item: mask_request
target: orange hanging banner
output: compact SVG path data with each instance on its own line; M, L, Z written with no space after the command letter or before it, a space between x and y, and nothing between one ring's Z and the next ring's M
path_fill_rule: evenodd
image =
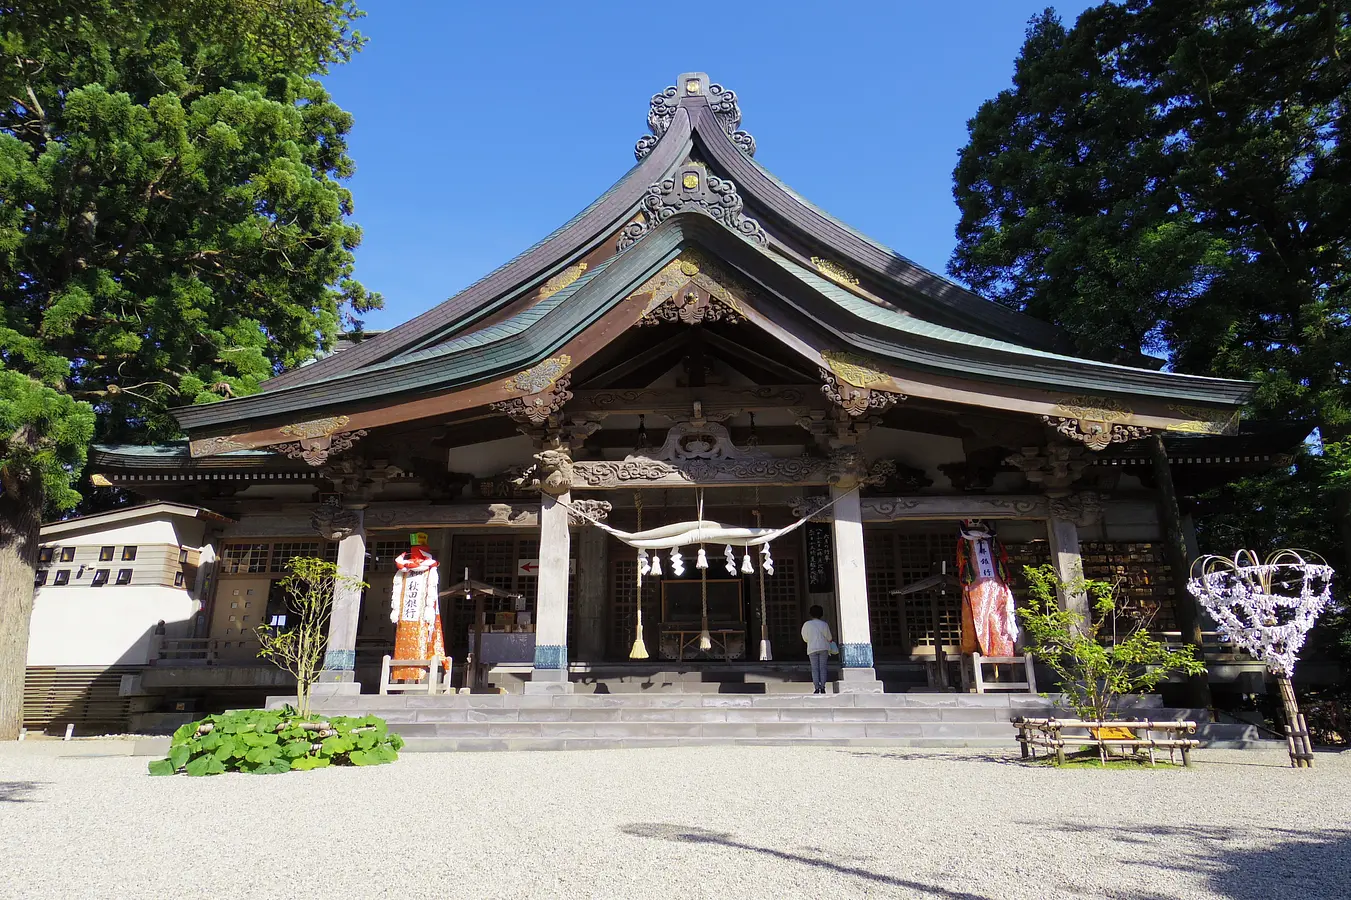
M438 562L426 551L427 536L423 532L410 536L410 550L396 558L392 591L391 620L397 625L393 658L408 660L442 660L445 656L443 633L440 611ZM391 672L391 679L397 681L423 680L428 674L427 670L413 667L394 667Z

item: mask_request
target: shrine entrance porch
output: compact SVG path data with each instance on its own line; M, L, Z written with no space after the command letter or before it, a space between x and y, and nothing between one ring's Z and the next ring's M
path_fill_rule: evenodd
M812 694L810 664L805 661L725 662L705 661L678 663L672 660L639 661L570 665L569 677L575 693L592 694L689 693L700 694ZM925 663L918 661L879 664L877 671L883 692L896 693L929 689ZM499 665L491 668L486 679L489 689L519 694L531 678L532 667L527 665ZM834 694L840 668L837 656L830 666L832 681L826 689Z

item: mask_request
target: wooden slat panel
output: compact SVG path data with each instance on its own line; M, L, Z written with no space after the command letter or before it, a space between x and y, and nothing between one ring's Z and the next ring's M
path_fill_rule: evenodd
M67 723L75 723L77 734L126 731L128 724L130 698L118 696L122 675L139 673L140 667L121 666L102 669L51 667L28 667L25 674L24 708L23 712L24 726L32 730L45 729L63 731Z

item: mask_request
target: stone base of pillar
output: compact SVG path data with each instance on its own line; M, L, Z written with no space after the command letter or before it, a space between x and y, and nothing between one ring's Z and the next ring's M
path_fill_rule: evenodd
M531 681L524 684L522 688L524 694L570 694L574 692L574 686L570 681L566 670L556 669L533 669L531 677Z
M311 699L319 699L340 696L360 695L361 691L361 683L353 681L354 673L349 671L345 672L320 673L320 681L311 687ZM345 676L340 680L335 678L325 680L325 675Z
M841 679L833 684L836 693L883 693L883 683L877 679L875 668L850 667L841 669Z

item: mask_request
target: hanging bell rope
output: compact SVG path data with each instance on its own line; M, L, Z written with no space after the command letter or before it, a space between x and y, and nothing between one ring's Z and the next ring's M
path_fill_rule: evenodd
M762 570L757 577L760 604L759 611L761 636L759 660L768 661L772 660L772 651L768 632L767 609L765 589L765 574ZM757 485L755 492L753 515L755 519L757 530L762 526L762 514L760 506L759 490ZM746 563L749 564L749 552L746 556ZM767 553L769 545L765 546Z
M709 625L707 594L707 578L706 569L700 569L701 591L701 631L699 637L699 650L708 651L712 649L711 635Z
M635 638L629 655L631 659L648 659L649 655L643 637L643 576L651 570L646 550L640 549L638 553L638 562L635 599L636 613L636 627ZM641 532L642 524L642 500L640 491L634 491L634 502L637 520L637 527ZM660 575L659 567L655 574Z
M704 652L712 649L711 636L709 628L707 593L707 562L705 549L701 543L698 550L698 560L697 565L700 574L701 588L701 631L699 637L699 649ZM704 489L699 488L697 494L697 518L702 522L704 510Z

